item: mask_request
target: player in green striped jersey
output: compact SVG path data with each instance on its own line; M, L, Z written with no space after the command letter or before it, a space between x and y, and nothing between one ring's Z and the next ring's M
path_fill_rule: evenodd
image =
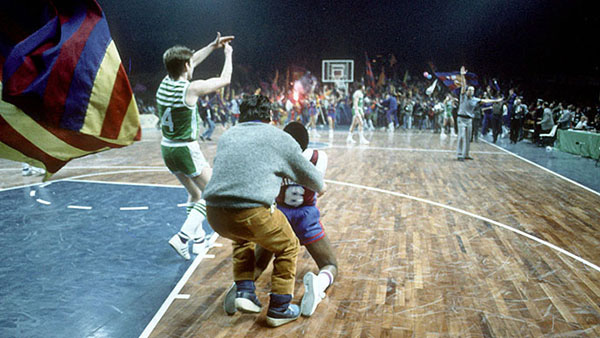
M354 128L357 127L359 134L359 140L360 144L369 144L369 141L364 137L363 132L364 110L364 93L365 87L362 83L357 85L357 89L354 93L352 98L353 98L352 112L353 116L351 124L347 138L347 143L355 143L352 136Z
M232 48L229 43L235 37L231 36L222 37L218 32L216 39L205 47L195 52L185 46L175 46L168 49L163 55L163 61L167 70L168 74L162 81L157 91L156 98L162 133L161 150L164 162L169 169L178 179L186 189L188 193L188 216L180 231L169 240L169 244L185 259L191 259L188 249L189 239L194 241L193 249L194 253L202 253L205 247L204 242L205 235L202 225L206 215L205 203L201 198L202 191L211 177L212 170L201 152L197 141L199 120L197 108L197 101L200 96L213 92L230 84L232 71ZM215 50L220 48L224 48L225 59L223 68L220 76L204 80L192 80L194 68L199 64Z

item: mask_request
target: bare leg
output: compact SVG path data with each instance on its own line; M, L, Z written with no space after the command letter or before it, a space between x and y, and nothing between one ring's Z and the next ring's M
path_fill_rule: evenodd
M327 119L328 119L330 130L334 130L334 123L333 118L329 116Z
M363 132L364 118L362 115L363 114L358 114L357 116L359 135L359 142L362 144L369 144L369 142L364 136Z
M360 134L363 130L363 120L362 116L357 114L355 117L356 117L357 121L357 126Z
M316 242L306 245L306 247L309 252L311 256L315 261L320 270L326 270L330 271L334 278L334 280L337 275L337 260L328 237L325 237L320 240Z
M181 173L174 173L174 174L185 188L188 193L188 202L196 202L200 200L202 193L212 174L212 168L206 166L202 171L200 175L195 177L191 178Z
M330 243L327 236L318 241L305 246L319 267L319 271L316 275L312 272L306 273L303 278L303 282L305 290L301 304L301 311L303 316L311 316L320 302L325 296L325 292L335 281L337 273L337 262Z
M354 129L358 124L359 123L358 120L360 118L356 116L358 115L354 115L352 121L349 131L351 135Z
M352 121L346 141L349 143L355 143L355 142L352 137L354 128L358 125L360 117L358 115L354 115Z

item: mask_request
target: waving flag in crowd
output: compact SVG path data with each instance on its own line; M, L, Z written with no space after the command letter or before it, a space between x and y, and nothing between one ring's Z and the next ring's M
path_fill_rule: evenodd
M386 78L385 69L383 66L381 69L381 72L378 79L377 86L380 87L381 87L385 86L386 82Z
M6 1L0 4L0 81L0 157L31 164L38 167L45 167L48 173L46 178L55 173L71 159L112 148L124 147L141 138L139 115L130 84L111 36L105 16L95 0L46 0L33 2Z
M495 90L498 94L501 90L497 80L495 79L490 79L488 82L488 86L489 86Z
M436 77L443 82L446 87L456 95L458 95L460 91L461 86L460 79L460 72L456 71L454 72L435 72ZM475 86L479 86L478 79L477 75L473 73L469 72L465 76L466 82L467 80L467 85Z
M366 63L366 68L367 86L368 86L373 90L374 87L375 89L375 81L374 74L372 69L370 60L368 57L367 53L365 51Z

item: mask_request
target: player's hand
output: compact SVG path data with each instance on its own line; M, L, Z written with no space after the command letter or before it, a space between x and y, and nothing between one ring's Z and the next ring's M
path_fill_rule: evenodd
M318 192L317 197L320 197L324 195L327 189L327 185L324 181L323 184L321 191Z
M217 48L221 48L225 46L225 44L229 43L230 42L234 39L234 36L227 36L221 37L221 36L220 32L217 32L217 36L215 40L211 43L211 46L216 49Z
M465 75L467 72L466 68L463 66L462 65L460 71L461 75Z

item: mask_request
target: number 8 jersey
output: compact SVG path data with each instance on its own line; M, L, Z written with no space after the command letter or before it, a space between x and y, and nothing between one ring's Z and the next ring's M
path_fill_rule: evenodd
M316 193L309 189L299 185L292 181L286 178L283 178L279 194L276 199L278 205L289 208L297 208L303 206L312 206L316 204ZM316 166L318 171L324 176L328 161L326 153L313 149L307 149L303 152L303 156Z
M189 106L185 103L185 96L190 83L189 81L174 81L167 75L162 81L157 92L156 97L158 112L161 123L162 135L168 140L189 142L197 140L198 136L199 121L197 105Z

